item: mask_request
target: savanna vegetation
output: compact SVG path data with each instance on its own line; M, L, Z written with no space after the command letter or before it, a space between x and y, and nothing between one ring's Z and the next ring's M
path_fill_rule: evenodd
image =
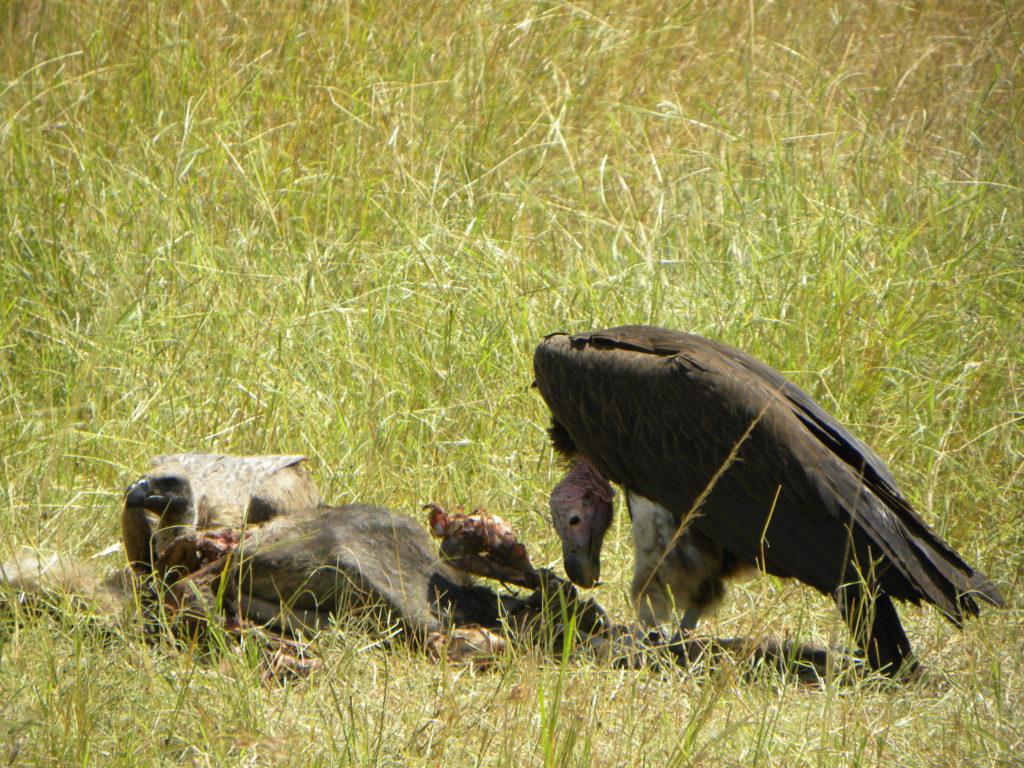
M780 678L747 683L736 673L639 672L515 653L487 672L437 664L340 629L319 641L326 668L305 681L276 686L260 682L256 653L229 645L218 655L147 641L131 621L101 632L87 606L36 615L15 606L0 617L0 762L15 765L196 765L939 766L1024 764L1024 636L1019 594L1024 566L1024 438L1024 7L996 0L896 2L429 2L6 0L0 17L0 560L25 544L87 558L116 542L122 490L155 454L190 449L307 454L327 500L374 502L416 514L424 501L485 507L514 522L539 563L557 566L560 552L546 517L546 493L561 472L544 434L547 412L531 387L531 348L545 332L641 322L696 332L745 349L787 373L877 450L927 519L969 560L999 584L1010 602L958 631L933 610L902 609L927 673L895 689L869 682L810 690ZM763 577L737 586L705 630L723 636L788 636L843 646L848 637L831 603L798 584ZM631 559L628 521L620 508L596 598L625 620ZM116 552L95 560L106 569L120 564Z

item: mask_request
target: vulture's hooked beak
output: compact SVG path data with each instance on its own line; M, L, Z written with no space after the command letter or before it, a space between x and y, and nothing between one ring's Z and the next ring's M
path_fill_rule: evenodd
M565 542L563 546L563 563L565 571L571 582L582 588L590 588L595 586L599 583L601 563L600 558L600 546L597 547L598 552L584 551Z
M178 507L188 503L186 499L173 492L162 492L159 488L155 488L148 479L140 479L128 487L125 497L125 507L130 508L140 508L161 515L172 508Z
M125 506L132 508L146 508L149 495L149 486L146 480L140 480L129 486L126 492L125 501Z

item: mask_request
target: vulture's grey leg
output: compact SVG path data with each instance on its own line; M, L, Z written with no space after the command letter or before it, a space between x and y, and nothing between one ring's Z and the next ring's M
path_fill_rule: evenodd
M700 617L701 613L699 608L690 607L684 614L679 626L682 633L687 634L691 632L695 629Z
M917 666L912 657L912 648L891 599L885 594L870 596L862 583L853 583L842 586L836 593L837 603L858 647L864 651L869 665L874 670L891 677L903 672L908 673L913 672Z

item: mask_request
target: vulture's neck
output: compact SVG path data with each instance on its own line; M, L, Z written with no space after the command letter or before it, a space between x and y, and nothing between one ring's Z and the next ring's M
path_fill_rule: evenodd
M160 517L157 529L154 535L154 553L157 557L175 539L190 532L195 531L197 518L194 496L190 496L185 505L174 505L168 508Z

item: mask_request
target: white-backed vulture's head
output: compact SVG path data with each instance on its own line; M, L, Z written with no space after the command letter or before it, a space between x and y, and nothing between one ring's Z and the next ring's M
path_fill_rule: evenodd
M175 538L195 529L197 518L195 498L189 478L185 472L171 468L155 470L135 482L126 491L125 504L126 514L130 519L132 509L141 509L158 516L152 542L154 554L159 555ZM133 534L148 538L149 525L143 525L141 531L123 531L130 558L134 560L140 557L136 549L147 546L143 540L129 545L127 541Z
M167 471L159 471L147 475L130 485L126 491L125 504L129 507L144 509L161 517L169 513L187 514L194 501L191 485L188 478L183 472Z
M587 458L580 457L567 474L554 488L550 497L550 508L553 525L562 542L564 567L569 579L577 585L586 588L594 586L600 578L600 557L604 536L611 523L614 489Z

